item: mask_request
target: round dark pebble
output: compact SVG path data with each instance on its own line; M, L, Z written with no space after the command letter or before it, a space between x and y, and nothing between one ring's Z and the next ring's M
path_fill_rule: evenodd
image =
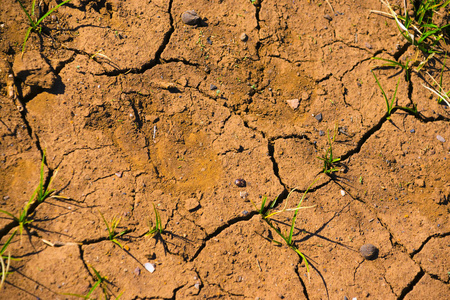
M363 257L367 260L373 260L377 258L378 256L378 248L371 244L365 244L360 248L360 252Z
M235 185L239 187L245 187L246 185L246 181L243 179L236 179L235 181Z

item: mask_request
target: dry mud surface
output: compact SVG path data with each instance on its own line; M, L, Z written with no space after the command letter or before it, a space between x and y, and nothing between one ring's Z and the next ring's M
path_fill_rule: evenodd
M15 258L0 295L1 299L76 299L66 293L86 295L97 280L92 268L108 278L107 287L112 299L123 293L120 299L449 299L450 246L449 198L450 192L450 108L440 104L422 85L428 78L413 72L410 84L397 68L375 68L381 63L370 58L376 56L403 61L416 53L399 34L394 22L369 10L385 10L379 0L353 1L262 0L254 3L242 0L154 0L74 0L47 19L43 35L31 34L22 57L20 48L27 28L26 17L15 0L6 0L0 6L1 95L0 100L0 208L17 216L38 185L41 160L46 150L45 181L66 199L50 198L30 209L30 223L21 237L15 236L8 249ZM252 203L260 205L264 196L271 200L279 196L278 209L294 206L318 175L319 180L308 194L304 205L314 207L300 210L294 233L294 242L310 262L310 280L303 260L291 249L273 242L281 240L260 216ZM421 118L397 110L387 122L385 103L370 70L374 69L388 96L392 95L399 79L398 104L417 104ZM322 163L318 158L327 146L327 131L339 127L332 153L343 160L333 177L321 175ZM101 214L108 220L121 216L118 231L129 230L118 239L124 249L110 241ZM5 214L0 215L0 244L4 244L18 225ZM164 232L157 237L145 236L155 218L153 204L161 216ZM380 249L376 260L365 260L360 253L360 246L370 243ZM183 24L182 12L194 9L203 20L196 26ZM284 233L288 228L293 212L275 215L274 221ZM435 77L443 66L443 57L434 57L426 67ZM450 72L445 66L443 86L450 87ZM246 180L245 188L234 185L237 178ZM144 268L145 262L156 266L152 274ZM104 298L100 287L90 297ZM43 2L54 7L56 0ZM16 98L7 95L13 88ZM287 198L288 191L298 188Z

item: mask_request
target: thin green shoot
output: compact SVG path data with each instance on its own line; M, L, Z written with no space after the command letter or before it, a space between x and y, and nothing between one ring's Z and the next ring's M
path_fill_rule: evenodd
M24 228L29 224L33 222L33 220L28 219L28 213L30 206L34 203L34 199L37 191L35 191L28 202L26 203L24 207L21 211L18 217L15 216L11 213L4 210L0 210L0 212L5 214L12 218L14 221L18 223L20 236L22 237L23 231Z
M298 215L298 211L302 208L307 208L301 206L307 194L312 187L320 178L316 178L308 187L304 193L296 208L290 209L284 209L280 211L267 215L266 216L265 205L267 199L265 196L259 212L263 217L266 222L285 242L287 246L296 252L305 264L308 276L310 278L309 264L305 256L298 248L295 244L293 240L293 234L295 227L296 220ZM289 232L289 234L285 234L276 226L272 223L270 218L276 214L283 212L284 211L294 211L294 214ZM271 203L270 208L273 208L273 206L276 202L276 199ZM287 200L291 194L295 189L288 194ZM280 244L280 242L273 240L275 243Z
M90 266L93 271L95 275L97 280L86 295L75 294L71 293L63 293L63 295L74 296L79 298L90 299L91 299L91 296L96 289L100 286L102 289L103 293L105 297L105 300L110 299L110 294L113 294L109 292L108 285L109 281L107 276L101 276L101 274L92 266ZM114 299L118 299L122 296L123 292L123 291Z
M377 77L376 77L375 73L372 72L377 84L379 87L381 91L387 107L386 115L386 119L388 120L392 119L390 117L392 114L394 110L399 109L412 114L416 116L418 115L418 113L416 105L413 105L413 108L406 107L394 105L398 88L400 81L400 77L397 83L396 88L394 92L394 94L391 100L389 100Z
M338 128L336 124L334 132L333 137L330 137L330 134L328 130L327 133L327 137L328 147L325 151L325 154L321 157L316 157L319 159L323 161L324 165L322 170L325 174L329 175L339 170L336 166L336 165L340 160L340 158L335 158L333 155L333 146L332 146L335 140L338 130Z
M399 67L405 70L405 76L407 81L410 81L411 77L411 73L412 69L410 63L413 60L407 59L405 63L405 64L392 60L387 59L378 57L373 57L370 59L374 59L381 60L387 62L382 66L386 66Z
M107 228L108 234L108 239L123 249L123 247L117 239L119 237L127 233L129 231L125 230L119 233L116 233L116 229L118 226L120 222L121 218L119 216L118 218L114 216L109 224L102 213L100 213L101 216Z
M35 14L35 0L32 1L31 12L31 13L27 11L27 10L23 4L20 0L16 0L20 5L27 17L29 22L29 27L25 35L24 41L22 47L22 54L25 50L25 46L31 32L35 32L39 34L41 33L42 29L41 25L42 21L57 9L63 5L64 5L72 0L66 0L58 4L53 8L51 9L41 17L38 20L36 15Z
M389 101L387 96L378 79L375 74L375 73L372 72L377 84L379 87L385 100L387 108L387 115L386 119L389 120L393 109L394 107L394 103L396 96L398 88L400 81L400 77L397 83L395 91L393 96L391 100Z
M44 150L42 161L41 160L40 177L39 184L37 190L37 194L36 196L38 203L42 203L46 198L51 197L61 198L65 198L66 197L56 196L52 196L52 195L55 191L55 189L49 189L50 186L57 173L57 170L54 174L50 179L49 183L47 187L44 187L44 176L45 156L45 152Z
M154 211L155 215L155 222L153 226L149 220L149 230L146 236L152 236L152 237L158 234L162 234L164 230L161 219L160 215L155 205L153 204Z

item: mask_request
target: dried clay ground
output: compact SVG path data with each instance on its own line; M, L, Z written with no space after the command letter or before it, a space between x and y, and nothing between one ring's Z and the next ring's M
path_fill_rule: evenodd
M374 56L403 62L417 54L399 33L394 21L369 10L386 10L379 0L355 1L265 0L254 4L244 0L153 0L73 0L45 20L42 34L31 33L22 57L21 47L27 28L27 18L16 1L6 0L0 4L0 52L2 63L0 109L0 209L18 215L40 182L40 166L45 152L44 182L65 198L49 198L30 207L28 224L22 235L16 234L6 250L14 257L0 295L0 299L78 299L67 294L87 295L97 281L95 270L106 279L89 297L96 298L155 299L449 299L450 246L449 197L450 191L450 110L421 85L429 83L429 77L413 71L410 83L399 68L381 68ZM306 198L296 220L293 238L296 246L308 258L310 275L300 257L282 241L256 210L266 195L270 201L279 196L276 209L296 207L304 191L318 177ZM387 121L385 102L373 76L372 69L390 98L399 79L397 99L399 105L417 104L421 118L398 110ZM327 147L327 131L333 132L338 127L332 155L342 159L332 177L321 174L323 163L318 159ZM0 242L4 245L19 224L6 214L0 214ZM116 232L127 232L116 239L124 248L109 240L102 214L107 221L121 217ZM288 231L294 212L276 214L271 221L283 232ZM203 20L197 27L183 24L181 14L193 8ZM424 69L437 78L444 64L444 57L435 56ZM363 244L373 244L380 250L375 260L364 260L359 251ZM155 220L154 205L161 218L162 234L146 235ZM450 89L450 69L444 66L443 88ZM10 88L17 88L17 100L7 96ZM152 274L143 267L148 262L156 268ZM246 180L244 188L234 184L238 178ZM8 84L7 74L14 74L14 85ZM57 2L43 1L51 7Z

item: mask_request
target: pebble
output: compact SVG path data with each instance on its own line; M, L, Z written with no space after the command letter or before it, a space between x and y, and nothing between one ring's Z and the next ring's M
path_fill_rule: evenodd
M444 143L446 141L442 136L438 135L436 137L440 142Z
M218 87L213 84L210 85L210 90L216 90L217 88Z
M116 176L120 178L122 177L122 172L119 172L115 173Z
M241 192L240 193L240 197L244 199L246 199L248 195L249 194L245 191Z
M201 19L195 11L196 10L188 10L184 12L181 17L182 21L187 25L197 25L201 20Z
M294 110L298 108L300 103L299 99L292 99L290 100L286 100L287 104Z
M148 263L148 262L144 264L145 269L151 273L153 273L155 270L155 264L151 263Z
M243 216L247 216L249 213L249 212L245 210L242 212Z
M341 195L344 196L346 195L344 194L346 194L344 190L340 190Z
M235 181L235 185L239 187L245 187L246 185L246 181L243 179L236 179Z
M329 15L327 14L323 16L324 18L330 21L332 21L332 17Z
M367 41L365 44L366 48L371 49L374 47L369 43Z
M325 134L326 133L322 130L320 130L319 133L320 136L324 136Z
M137 267L136 268L134 271L135 275L138 276L140 275L140 269L141 268Z
M240 38L240 40L244 42L248 40L248 37L246 33L242 33L239 38Z
M415 133L415 129L411 129L410 132L411 133Z
M365 244L360 248L360 252L363 257L367 260L373 260L377 258L378 254L378 248L371 244Z
M316 115L315 116L316 120L319 122L321 122L323 118L322 119L322 114L320 113Z

